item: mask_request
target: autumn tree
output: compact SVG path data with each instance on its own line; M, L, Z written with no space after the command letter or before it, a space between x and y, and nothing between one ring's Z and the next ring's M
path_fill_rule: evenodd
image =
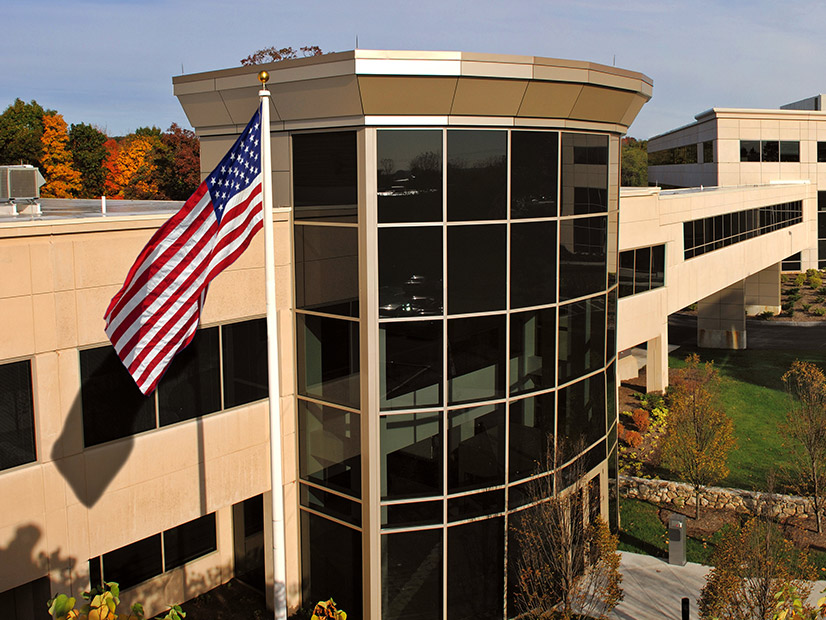
M802 450L794 461L802 488L812 499L818 533L822 533L822 522L821 515L826 484L826 375L814 364L797 360L782 377L785 388L791 399L791 403L786 415L785 423L780 426L781 434L792 438Z
M186 200L197 188L200 183L200 148L199 141L192 130L183 129L174 122L167 131L160 136L160 144L155 157L155 163L158 173L158 182L161 194L167 199L176 200Z
M104 145L107 139L106 135L96 128L88 124L81 123L79 124L72 124L69 130L69 138L68 147L71 152L75 167L81 175L81 190L78 197L87 198L94 198L104 194L104 183L106 172L104 161L107 155L107 151Z
M34 100L27 104L19 98L0 115L0 164L29 164L36 167L41 167L42 147L41 140L44 128L43 120L44 116L55 114L54 110L45 109Z
M644 187L648 185L648 170L647 141L640 141L630 137L622 139L621 156L621 186L631 186Z
M41 139L43 152L42 159L42 167L47 183L42 187L41 194L45 197L68 198L77 196L81 189L81 175L74 167L71 151L67 147L69 140L66 123L60 114L55 114L44 116L43 121L44 128Z
M154 154L156 146L159 142L159 138L153 135L137 135L133 134L124 139L120 146L115 167L116 171L113 182L125 199L135 200L160 198Z
M240 61L242 66L249 66L263 64L301 57L307 57L320 55L324 54L319 46L302 46L297 50L291 47L279 48L274 46L258 50Z
M103 162L104 174L104 195L116 198L123 198L121 184L120 186L121 175L119 163L121 148L120 142L117 139L111 138L104 142L103 147L106 151L106 155Z
M698 354L693 354L686 359L686 367L677 371L669 389L669 417L662 445L662 453L665 464L694 487L696 505L695 518L699 519L701 498L704 487L717 482L728 475L727 458L735 444L732 422L720 408L719 378L712 361L701 365Z

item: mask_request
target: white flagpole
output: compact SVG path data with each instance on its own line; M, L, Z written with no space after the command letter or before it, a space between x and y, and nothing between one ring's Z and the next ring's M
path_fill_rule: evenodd
M272 514L274 613L275 620L287 620L286 596L286 566L281 437L279 362L278 351L278 331L275 290L275 267L273 229L272 174L270 136L270 91L265 87L270 75L262 70L257 76L263 87L259 92L261 107L261 159L265 252L266 301L267 319L269 409L270 413L270 439Z

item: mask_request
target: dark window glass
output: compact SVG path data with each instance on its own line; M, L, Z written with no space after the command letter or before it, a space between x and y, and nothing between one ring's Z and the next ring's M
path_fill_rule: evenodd
M781 266L782 271L801 271L801 253L799 252L788 257L782 261Z
M532 222L528 223L513 223L511 227L510 303L512 308L545 305L556 301L556 222Z
M224 407L228 408L267 398L268 392L267 331L266 320L262 318L222 326L223 377L224 389Z
M612 363L606 370L606 398L607 424L610 428L613 424L612 432L616 435L617 408L616 401L617 403L616 363ZM616 443L616 436L613 442Z
M382 535L382 620L442 620L443 583L442 575L443 553L443 530L438 529L422 531L397 533Z
M357 526L361 526L361 505L342 496L303 484L299 484L299 496L301 505Z
M826 142L820 141L817 144L817 162L821 163L826 161Z
M144 396L140 391L111 346L80 351L81 391L83 415L84 446L88 447L156 428L154 395Z
M122 591L163 573L161 549L161 534L157 534L103 555L103 578L106 582L117 581Z
M302 601L317 601L328 600L333 592L338 608L346 610L349 617L358 618L362 617L362 560L361 533L348 527L302 510L301 515L301 537Z
M158 386L158 409L160 426L164 426L211 413L221 409L218 327L198 330L190 344L174 358Z
M562 210L561 215L573 215L606 212L608 207L608 137L604 135L595 135L562 133Z
M608 228L607 229L607 254L606 258L607 268L607 287L610 288L617 284L618 258L619 253L618 248L619 214L618 210L614 209L609 212L607 219Z
M640 248L635 251L635 285L634 290L635 294L650 290L651 286L650 280L651 258L651 247Z
M505 496L504 489L502 489L450 498L448 501L448 521L452 522L493 514L502 513L505 509Z
M584 218L572 220L561 220L559 226L560 249L559 260L560 300L571 299L606 290L607 248L606 217L602 217Z
M359 408L359 330L358 323L349 321L311 315L297 314L298 389L300 394L355 408Z
M556 331L556 308L515 313L510 316L510 394L518 394L553 387L555 383L556 359L555 341Z
M552 132L513 131L511 139L511 218L553 217L557 215L558 153L558 133Z
M400 228L384 228L379 230L379 316L384 317L438 315L443 313L442 227L404 227Z
M651 266L651 289L664 286L665 268L665 245L658 245L651 248L652 253Z
M713 141L706 141L702 143L703 153L703 159L704 163L713 163Z
M170 570L212 552L217 549L215 513L212 513L163 532L164 556L165 570Z
M826 240L818 240L818 255L821 256L826 256Z
M381 475L382 499L395 499L442 494L442 445L441 440L442 428L441 415L437 413L424 413L420 414L399 414L381 418Z
M505 433L504 404L498 404L448 411L448 459L447 466L448 492L452 493L492 486L504 483L505 460Z
M101 556L98 556L89 560L89 565L90 583L91 587L97 587L103 584L102 569L102 560Z
M360 436L360 415L300 399L297 401L298 413L299 474L301 478L360 498L361 485Z
M380 407L385 410L437 406L442 404L443 348L443 321L387 322L380 325Z
M448 322L448 404L455 404L503 397L505 393L505 316L484 316L460 319L453 319Z
M387 505L381 507L382 517L382 526L389 527L408 527L422 525L439 524L443 522L443 501L418 502Z
M760 162L760 141L754 141L740 140L740 151L741 155L740 160L742 162Z
M378 188L378 219L379 223L400 222L442 221L442 130L379 130L377 134Z
M349 227L297 225L294 227L295 275L296 307L332 314L357 317L359 312L358 303L358 229Z
M601 296L559 307L559 348L558 352L559 366L559 383L565 383L577 377L598 369L604 366L605 344L605 297Z
M609 512L608 519L610 530L614 533L618 532L619 522L619 498L617 471L618 467L617 460L618 456L616 443L613 446L608 457L608 495Z
M566 489L572 485L586 474L604 462L606 455L606 441L604 440L594 446L578 459L563 468L557 482L557 489Z
M537 396L511 402L509 408L509 475L511 482L553 468L553 439L555 432L555 393L551 392Z
M504 587L502 571L504 566L504 529L503 518L499 517L456 526L448 528L447 583L447 615L450 620L501 620L503 613Z
M560 443L558 464L561 464L580 452L606 434L606 417L605 378L603 373L599 373L560 390L558 402L558 439Z
M506 197L507 172L506 167L507 135L506 131L462 130L449 130L447 138L448 163L447 172L447 186L448 196L447 205L449 221L505 219L507 210Z
M606 324L606 361L610 360L616 353L617 333L617 290L613 289L607 293Z
M826 212L818 212L818 238L821 239L826 238Z
M779 146L780 156L780 162L799 162L800 160L799 141L781 141Z
M3 620L51 620L52 616L48 612L47 601L52 598L49 577L42 577L0 593L0 609L2 613Z
M817 192L817 211L826 211L826 191L821 190Z
M244 534L245 538L264 532L263 507L263 494L249 498L243 501L243 512Z
M506 292L507 229L505 225L485 225L481 226L453 226L448 228L448 313L454 314L500 310L505 308Z
M621 252L619 256L619 292L620 298L634 294L634 266L635 252L632 250ZM690 223L686 230L691 227Z
M13 467L36 460L31 365L30 359L0 365L0 470Z
M779 162L779 141L762 141L762 162Z
M295 211L295 219L324 219L330 221L356 221L357 211L357 190L358 186L356 132L329 132L322 133L293 135L293 196Z

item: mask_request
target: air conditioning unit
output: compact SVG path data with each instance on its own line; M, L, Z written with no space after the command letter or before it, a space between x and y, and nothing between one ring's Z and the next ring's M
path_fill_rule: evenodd
M0 201L5 202L20 200L34 201L39 198L39 189L46 182L39 170L30 165L17 165L15 166L0 166Z

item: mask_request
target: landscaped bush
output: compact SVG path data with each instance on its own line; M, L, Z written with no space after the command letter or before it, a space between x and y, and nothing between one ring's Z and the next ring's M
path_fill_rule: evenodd
M642 408L649 412L658 407L665 407L665 398L663 394L658 392L649 392L645 394L635 393L634 395L640 403Z
M626 428L622 422L618 422L617 429L618 440L625 442L626 441L627 433L628 432ZM624 412L627 413L629 412Z
M663 406L661 407L655 407L651 412L651 418L656 425L661 425L665 423L667 418L668 413L668 409Z
M811 307L811 304L807 304L805 303L801 305L801 307L804 312L808 312Z
M817 306L812 309L812 313L817 316L826 316L826 308L825 308L821 306Z
M816 291L820 294L826 296L826 286L824 286L820 288Z
M775 316L775 312L768 310L765 311L757 314L756 318L763 320L765 320L771 318Z
M636 431L628 431L625 435L625 442L633 448L637 448L642 442L642 437L640 433Z
M650 423L650 415L645 409L639 408L634 410L632 417L634 423L640 433L642 434L646 433L649 427Z
M804 274L800 273L795 277L794 282L795 286L801 287L805 283L806 277Z
M789 294L787 297L787 301L793 303L799 301L802 297L803 296L799 293L795 293L793 294Z
M789 301L782 303L781 308L784 313L789 313L786 315L790 315L793 311L794 306L794 302L790 301Z

